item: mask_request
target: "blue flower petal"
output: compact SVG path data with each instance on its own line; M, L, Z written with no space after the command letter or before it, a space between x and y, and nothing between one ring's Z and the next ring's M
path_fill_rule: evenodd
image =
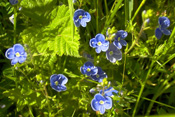
M106 52L108 50L109 46L110 45L106 46L102 46L100 47L103 52Z
M18 58L16 56L13 60L12 58L11 65L17 64L16 63L18 62Z
M68 81L67 77L62 74L59 74L59 78L60 76L62 81L61 85L63 85L67 83Z
M156 35L157 39L160 39L162 37L162 33L160 29L158 27L155 31L155 37Z
M51 74L50 80L50 84L53 89L59 92L61 91L65 91L67 89L65 85L63 84L66 84L68 80L67 77L66 77L62 74L60 74L56 75L58 74L53 74L52 76ZM55 84L56 80L58 84Z
M9 2L13 5L17 4L18 2L18 0L9 0Z
M19 63L23 63L26 59L26 56L20 56L19 59Z
M172 33L167 29L161 29L161 32L166 35L170 35Z
M86 73L83 66L79 68L81 69L80 70L82 74L85 74Z
M83 65L86 66L93 67L94 66L93 63L92 63L88 61L89 62L87 62Z
M25 50L24 52L24 47L20 44L16 44L13 46L15 53L18 52L21 54L24 54Z
M123 46L119 43L121 42L115 41L112 43L119 49L123 48L121 47Z
M97 46L97 40L94 38L92 38L89 43L90 46L94 48L98 47Z
M122 39L126 38L128 34L128 33L123 30L119 30L116 34L117 39L119 37Z
M98 47L95 49L96 53L100 53L101 52L101 48L99 47Z
M74 21L74 23L76 27L80 27L80 20L76 20L78 21Z
M80 23L82 27L86 27L86 25L87 25L85 21L81 20Z
M104 105L105 109L111 109L112 107L112 99L110 97L106 97L106 100Z
M93 97L98 101L103 100L101 101L105 101L105 99L102 95L98 93L99 94L97 94Z
M162 28L166 28L170 26L170 20L166 17L159 17L159 18L158 22L161 27Z
M85 11L81 9L77 9L74 13L74 15L73 19L76 20L78 19L81 14L83 16L85 12Z
M91 20L91 15L87 12L85 12L84 17L81 19L86 22L90 22Z
M98 43L98 41L103 42L105 42L105 36L102 34L97 34L95 37L97 41Z
M91 74L89 75L96 75L98 71L98 69L99 68L95 67L91 70Z
M59 92L67 90L66 86L62 85L58 85L57 88L58 93Z
M102 44L105 46L109 46L109 41L105 40L106 41Z
M120 41L121 45L126 46L127 44L127 42L125 40L121 39Z
M100 106L97 100L95 99L94 98L91 102L91 106L94 111L98 111Z
M101 114L104 114L105 112L105 107L100 105L99 110Z
M6 58L10 59L14 59L15 55L14 49L13 48L9 48L5 53Z

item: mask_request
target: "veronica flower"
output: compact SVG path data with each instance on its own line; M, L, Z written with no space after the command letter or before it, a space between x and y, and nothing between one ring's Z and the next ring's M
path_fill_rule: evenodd
M26 60L27 56L27 54L24 49L24 47L20 44L15 44L13 47L8 49L5 53L6 58L11 60L11 65L13 65L17 63L17 62L22 63Z
M96 75L91 75L91 78L96 81L101 82L102 82L104 78L107 78L107 76L105 72L99 67L97 67L98 69L98 71Z
M159 40L162 36L162 33L166 35L170 35L172 33L167 29L170 25L170 20L166 17L159 17L158 24L159 22L159 26L155 31L155 35Z
M73 19L74 21L75 26L78 27L81 25L82 27L86 27L88 21L89 23L91 19L91 15L87 12L83 11L85 10L79 9L75 11Z
M106 56L107 60L108 60L113 63L115 63L118 59L118 61L122 59L122 52L119 50L121 49L119 49L115 46L114 46L112 42L109 46L109 48L106 53Z
M114 39L115 39L113 43L119 50L120 48L121 50L122 46L126 46L127 44L127 43L124 39L127 37L128 33L122 30L119 30L115 35Z
M99 93L95 95L94 98L91 102L91 106L94 111L98 111L102 114L104 114L106 109L111 109L112 107L112 99L109 97L104 97L100 94Z
M106 52L109 47L109 41L105 40L105 36L101 34L98 34L94 37L96 38L92 38L89 43L91 47L95 48L96 52L98 53L102 52L100 51Z
M17 4L18 2L18 0L9 0L9 2L13 5Z
M98 68L93 65L94 64L90 62L86 62L80 69L80 70L82 74L86 74L88 76L97 74L98 70Z
M62 74L58 74L57 76L57 74L53 74L50 78L50 84L53 89L59 92L64 91L67 89L65 85L68 81L67 77Z
M111 96L109 97L113 96L113 93L119 94L117 93L119 92L112 87L110 87L106 89L105 88L104 93L103 90L100 90L100 94L102 94L103 93L105 97L106 96Z

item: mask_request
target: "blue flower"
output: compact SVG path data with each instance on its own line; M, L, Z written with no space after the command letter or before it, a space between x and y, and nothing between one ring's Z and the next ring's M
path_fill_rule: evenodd
M98 68L93 65L94 64L90 62L86 62L80 69L80 70L82 74L87 74L85 75L89 76L97 74L98 70Z
M121 50L122 46L126 46L127 44L127 43L124 39L127 37L128 33L122 30L119 30L115 35L115 39L113 43L119 50L120 48Z
M97 67L98 69L98 71L96 75L91 75L92 79L99 82L102 82L104 78L107 78L107 76L105 72L99 67Z
M100 111L101 114L104 114L106 109L111 109L112 107L112 99L109 97L104 97L100 94L99 93L95 95L93 100L91 102L91 106L94 111Z
M159 40L162 36L162 33L166 35L170 35L172 33L167 29L166 28L170 26L170 20L166 17L159 17L158 24L159 22L159 29L158 27L155 31L155 35Z
M82 27L86 27L87 24L85 24L91 20L91 15L87 12L83 11L85 10L79 9L75 11L73 19L74 21L75 26L78 27L81 25Z
M100 94L104 94L104 96L111 96L109 97L113 96L113 93L119 94L117 93L119 92L112 87L108 87L110 88L105 89L103 93L103 90L100 90Z
M109 41L105 40L105 36L101 34L98 34L94 37L96 38L92 38L89 43L91 47L96 48L96 52L98 53L102 52L100 51L106 52L109 47Z
M27 56L27 54L24 49L24 47L20 44L15 44L13 47L8 49L5 53L6 58L11 60L11 65L13 65L17 63L17 62L22 63L26 60Z
M9 2L13 5L17 4L18 2L18 0L9 0Z
M50 78L50 84L53 89L59 92L61 91L65 91L67 89L65 85L68 81L67 77L62 74L58 74L57 76L57 74L53 74Z
M119 49L111 43L109 46L109 48L106 53L106 56L107 60L108 60L113 63L115 63L118 59L118 61L122 59L122 52L119 50L121 49Z

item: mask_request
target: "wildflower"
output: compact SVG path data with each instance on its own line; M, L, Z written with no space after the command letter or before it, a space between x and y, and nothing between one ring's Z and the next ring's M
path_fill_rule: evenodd
M108 87L110 88L105 89L103 93L103 90L100 90L100 94L104 94L104 96L111 96L109 97L113 96L113 93L119 94L117 93L119 92L112 87Z
M74 21L75 26L78 27L81 25L82 27L86 27L87 24L85 24L91 20L91 15L87 12L83 11L85 10L79 9L75 11L73 19Z
M159 40L162 36L162 33L166 35L170 35L172 33L166 28L170 26L170 20L166 17L159 17L158 24L159 22L159 26L155 31L155 35Z
M91 75L91 78L96 81L101 82L102 82L104 78L107 78L107 76L105 72L99 67L97 67L98 69L98 71L96 75Z
M14 14L12 14L9 18L10 21L13 25L14 23Z
M101 114L104 114L106 109L111 109L112 107L112 99L109 97L104 97L100 94L99 93L95 95L93 100L91 102L91 106L94 111L100 111Z
M17 4L18 2L18 0L9 0L9 2L13 5Z
M53 89L59 92L64 91L67 89L65 85L68 81L67 77L62 74L58 74L57 76L57 74L53 74L50 78L50 84Z
M80 70L82 74L86 74L88 76L97 74L98 70L98 68L93 65L94 64L90 62L86 62L80 69Z
M118 61L122 59L122 54L120 50L121 49L119 49L111 43L109 46L109 48L106 53L106 56L107 60L108 60L113 63L115 63L118 59Z
M119 49L123 48L122 47L122 46L126 46L127 44L127 43L124 39L127 37L128 33L122 30L119 30L115 35L114 39L115 37L115 41L112 43Z
M6 58L11 60L11 65L13 65L17 63L17 62L22 63L26 60L27 56L27 54L24 49L24 47L20 44L15 44L13 47L8 49L5 53Z
M105 36L101 34L98 34L94 37L96 38L92 38L89 43L91 47L96 48L96 52L98 53L102 52L100 51L106 52L109 47L109 41L105 40Z

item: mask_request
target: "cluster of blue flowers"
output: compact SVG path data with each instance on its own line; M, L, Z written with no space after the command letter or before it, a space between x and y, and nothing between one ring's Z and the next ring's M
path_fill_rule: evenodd
M99 93L97 93L94 97L91 102L91 106L94 111L98 111L102 114L104 114L106 109L111 109L112 107L112 101L111 97L113 96L113 93L119 94L117 93L119 92L112 87L108 87L110 88L105 87L104 90L100 90ZM94 80L99 82L102 83L104 78L107 78L107 76L105 72L99 67L94 66L93 63L92 63L88 61L88 62L85 63L80 69L81 73L85 75L89 76Z
M107 76L105 72L99 67L94 66L93 63L92 63L88 61L88 62L85 63L80 69L81 73L85 75L89 76L94 80L99 82L103 82L101 81L105 78L107 78Z
M122 52L119 50L122 49L122 46L126 46L127 44L128 43L124 40L127 36L128 35L127 32L123 31L124 30L120 30L115 34L114 41L114 42L110 44L108 40L106 40L104 35L102 34L98 34L94 37L96 38L92 38L89 43L89 45L93 48L95 48L96 53L100 53L101 51L106 52L106 56L107 60L108 60L113 63L115 63L118 59L118 61L122 59Z
M112 107L112 101L111 97L113 97L113 93L119 94L117 93L119 92L112 87L110 87L103 90L100 90L99 93L97 93L94 97L91 102L91 106L94 111L98 111L102 114L104 114L106 109L111 109Z

